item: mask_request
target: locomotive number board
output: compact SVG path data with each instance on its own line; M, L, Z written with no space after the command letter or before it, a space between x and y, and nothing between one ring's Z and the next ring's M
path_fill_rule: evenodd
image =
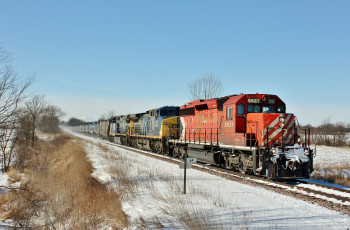
M261 103L261 99L259 98L247 98L247 103L253 104L257 104Z
M247 103L252 104L259 104L261 103L261 99L259 98L247 98ZM267 100L268 104L275 104L276 102L276 100L272 98L268 98ZM266 100L265 98L264 101Z
M274 99L269 98L268 100L267 98L268 104L275 104L276 102L276 100Z

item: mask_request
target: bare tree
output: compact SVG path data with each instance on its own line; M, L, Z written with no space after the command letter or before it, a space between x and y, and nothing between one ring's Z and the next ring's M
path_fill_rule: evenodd
M330 118L326 118L322 123L322 124L317 127L315 127L313 131L314 131L313 140L316 144L318 144L330 146L343 146L347 145L348 138L347 137L347 128L346 124L339 122L335 124L330 122Z
M39 95L34 95L29 101L25 102L25 106L21 111L19 122L20 120L20 125L22 136L27 140L25 141L33 147L34 146L35 138L35 134L36 130L39 125L39 122L42 115L47 107L47 104L43 96Z
M115 116L116 116L116 112L113 110L111 111L107 112L109 113L103 113L105 114L101 115L100 120L107 120Z
M214 74L204 74L201 78L197 79L192 82L188 84L188 86L190 93L190 98L191 100L204 99L209 99L217 97L219 97L222 89L222 85L221 80L217 78Z
M86 122L82 120L74 117L71 117L67 123L67 125L72 126L80 125Z
M6 125L6 122L14 116L18 110L19 105L26 97L26 93L28 89L34 80L34 77L28 79L23 82L20 81L14 69L11 64L8 60L10 56L0 48L0 126Z
M15 120L11 120L14 122L7 122L7 126L0 129L0 143L1 163L1 168L4 172L8 170L10 165L11 164L15 154L15 149L18 139L19 139L17 134L16 124Z
M2 170L4 171L8 170L8 168L12 160L14 153L15 145L18 139L17 126L17 115L19 111L19 107L21 102L27 97L28 90L34 79L33 77L28 79L24 81L21 81L15 71L11 64L11 55L4 51L0 46L0 146L1 162Z
M48 105L44 110L43 113L40 118L39 129L45 132L47 132L54 133L59 131L59 122L61 117L65 115L65 114L61 109L56 106L52 105Z

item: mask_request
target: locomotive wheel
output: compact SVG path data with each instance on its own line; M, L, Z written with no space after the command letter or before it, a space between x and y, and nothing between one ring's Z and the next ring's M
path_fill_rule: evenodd
M173 150L173 155L172 153L173 157L178 158L179 156L179 149L176 145Z
M126 139L125 137L120 137L120 140L121 144L126 145L127 144Z
M161 143L157 141L155 144L155 147L156 153L160 154L161 152Z
M138 149L137 142L137 140L135 139L131 139L131 146L134 148Z
M232 168L230 164L230 161L229 160L225 160L225 166L227 169L231 169Z
M182 149L178 151L181 152L179 154L179 158L184 159L186 155L186 154L185 150Z

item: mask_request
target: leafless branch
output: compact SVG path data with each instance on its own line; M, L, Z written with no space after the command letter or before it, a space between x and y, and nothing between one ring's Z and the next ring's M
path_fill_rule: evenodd
M190 99L192 100L205 99L209 99L217 97L219 97L222 89L222 84L220 79L216 78L214 74L204 74L201 78L197 79L190 83L189 83L188 87L190 92Z
M18 76L11 64L11 55L4 51L0 46L0 146L1 162L2 170L6 171L8 169L13 157L15 145L18 139L16 122L19 111L19 106L24 100L27 96L28 89L34 80L34 77L22 81Z

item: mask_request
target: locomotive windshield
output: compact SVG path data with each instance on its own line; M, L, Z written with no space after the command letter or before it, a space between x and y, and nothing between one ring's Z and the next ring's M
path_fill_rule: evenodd
M260 113L261 109L260 105L248 105L248 113Z
M280 113L285 113L286 111L285 106L283 105L279 105L277 109L277 112Z
M172 110L161 110L160 112L160 116L163 117L169 117L176 116L179 114L175 113L178 111Z
M275 111L275 110L274 106L270 105L271 106L263 106L263 111L261 112L266 113L274 113Z
M248 105L248 113L284 113L286 112L285 106L283 105L281 105L277 106L277 110L276 112L276 107L273 105L262 105L264 106L258 105ZM239 106L237 106L237 114L241 114L244 110Z

